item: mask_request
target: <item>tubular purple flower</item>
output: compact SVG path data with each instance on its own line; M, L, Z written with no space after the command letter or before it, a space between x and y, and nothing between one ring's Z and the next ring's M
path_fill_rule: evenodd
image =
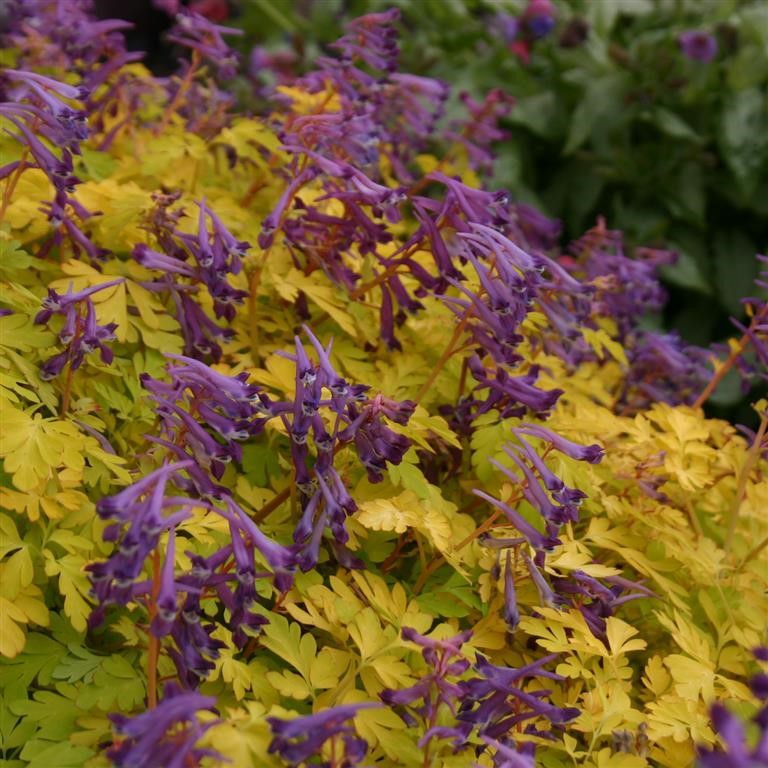
M7 68L3 70L3 75L8 76L12 78L38 87L42 86L57 93L62 97L71 99L82 100L88 96L88 91L80 86L73 86L37 73L21 70Z
M506 556L504 577L504 618L510 630L514 631L519 623L520 617L517 602L511 558L511 553L508 549Z
M157 612L151 627L153 634L159 638L170 633L174 621L177 615L177 595L175 577L175 529L170 529L164 562L161 573L161 583L157 601Z
M293 567L294 561L294 555L291 549L277 543L264 534L245 512L229 495L225 500L226 507L239 521L240 526L273 569L289 569Z
M154 250L145 244L139 243L133 248L132 255L137 262L148 269L159 270L168 273L180 274L191 278L195 278L199 275L194 268L176 258L171 257L163 253Z
M604 449L596 444L585 446L570 441L542 426L528 424L524 424L512 430L519 439L519 433L530 435L541 439L552 444L555 449L574 459L594 464L599 463L604 455Z
M516 434L520 443L520 450L524 456L528 459L539 474L546 488L550 491L561 491L564 487L564 482L553 473L546 465L542 459L529 443ZM506 443L503 447L504 452L511 456L518 448Z
M123 741L110 748L107 753L117 768L135 768L139 766L153 766L161 765L165 768L180 768L191 763L196 766L203 757L223 758L213 750L199 748L195 746L206 730L216 724L216 719L201 725L197 718L197 713L202 710L213 710L216 699L193 692L184 692L176 683L166 683L163 699L157 707L131 718L116 714L110 715L116 731L124 737Z
M473 489L472 493L477 496L487 501L505 514L510 522L525 538L532 547L538 550L551 549L558 542L547 538L530 525L522 516L505 503L477 489Z
M354 765L365 756L367 745L363 740L355 737L353 729L345 723L356 715L361 709L376 708L383 705L375 702L366 702L358 704L340 705L314 714L287 720L274 717L266 718L273 735L268 752L277 754L292 765L303 763L319 753L323 744L331 737L341 734L346 754L346 765Z
M321 370L325 373L326 379L326 384L331 391L334 397L343 398L349 393L349 387L346 381L338 375L331 363L329 357L332 341L327 350L323 347L307 325L303 325L302 328L309 337L312 344L318 355Z
M495 768L535 768L535 759L533 753L524 752L520 752L512 747L487 736L483 735L481 738L487 744L495 749L494 764Z
M558 601L556 596L539 569L526 552L522 552L522 555L534 584L539 594L542 604L551 607L557 607Z
M138 502L140 498L150 492L156 487L160 487L161 491L160 496L164 493L165 485L173 473L188 468L194 463L190 460L168 464L164 464L160 467L119 492L109 497L104 497L97 502L96 511L103 520L113 516L125 522L131 521L131 507Z
M496 254L501 264L508 264L521 273L538 271L538 264L531 255L499 231L484 224L472 222L470 226L470 232L458 233L462 239L476 243L488 252Z

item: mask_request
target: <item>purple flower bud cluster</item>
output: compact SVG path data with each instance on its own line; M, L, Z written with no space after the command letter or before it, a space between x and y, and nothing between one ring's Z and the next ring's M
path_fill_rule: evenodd
M481 736L500 741L508 750L513 746L508 734L514 728L527 721L537 721L521 729L523 733L537 737L550 737L552 729L562 728L563 724L579 716L579 710L571 707L558 707L547 700L552 691L547 689L532 689L525 683L529 679L541 680L545 678L561 682L562 677L546 669L546 665L558 657L555 653L518 668L495 666L478 653L474 669L480 676L457 683L461 690L461 704L458 716L460 722L477 728ZM539 720L549 722L549 728L543 729L540 725Z
M731 322L743 335L745 342L743 351L736 356L735 366L742 379L742 388L746 393L756 379L768 380L768 299L768 256L758 254L756 259L767 268L761 270L755 281L755 286L762 295L744 298L740 301L745 309L749 322L747 326L736 318L731 318ZM722 349L722 353L726 356L731 352L727 349ZM751 350L751 356L746 350Z
M90 14L91 2L61 2L57 0L9 0L6 4L6 18L11 21L4 33L5 45L19 51L19 62L24 66L34 70L81 71L92 71L124 53L124 40L121 32L132 27L129 22L115 19L107 20L97 20Z
M168 41L197 53L201 59L210 63L215 67L221 80L231 79L237 74L238 56L224 41L224 35L242 35L242 30L216 25L200 14L181 6L176 13L175 24L165 36Z
M161 250L155 250L143 242L133 248L133 258L148 269L163 273L159 280L143 282L144 286L156 292L169 292L173 300L184 338L186 355L209 357L215 362L221 358L222 350L217 340L231 338L231 329L220 327L191 296L204 287L212 299L215 317L229 323L234 317L237 305L243 302L248 292L233 288L228 279L229 275L238 275L242 268L242 260L250 246L247 242L237 240L229 231L218 216L208 207L204 198L199 204L197 233L190 234L179 231L176 227L182 212L169 212L169 207L179 198L175 195L155 195L155 208L150 214L146 227L154 236Z
M268 749L269 753L276 754L290 766L294 767L307 764L311 758L320 756L323 745L331 739L335 744L335 760L333 765L347 768L359 764L366 757L368 745L366 741L358 736L352 726L347 723L361 710L378 707L382 705L372 702L363 703L340 705L325 709L318 713L294 718L289 720L273 717L266 718L273 735ZM321 763L329 767L331 763Z
M569 265L571 272L591 287L590 305L584 319L585 324L590 323L589 316L610 318L617 326L619 340L626 351L629 364L617 402L624 411L634 411L645 407L653 402L692 403L710 376L707 366L708 351L684 343L677 334L642 330L637 325L644 314L661 310L666 300L666 294L659 281L657 274L659 267L674 262L676 253L648 248L637 248L633 259L624 254L621 232L606 229L602 221L569 247L576 260ZM582 347L582 355L592 355Z
M40 369L40 378L45 381L52 380L61 373L68 362L72 371L77 370L84 362L86 355L98 350L102 361L109 365L113 359L113 351L106 345L115 339L116 323L99 325L96 319L96 313L91 297L95 293L122 283L122 277L76 292L71 288L62 296L52 289L48 289L48 296L43 299L41 311L34 318L35 324L47 324L54 315L63 316L64 322L58 334L59 340L66 348L43 363Z
M333 537L329 544L342 566L360 566L344 546L348 538L344 520L357 508L333 464L334 453L344 445L353 446L371 481L379 481L388 463L399 463L411 442L385 425L384 419L406 425L414 406L409 402L398 403L380 395L369 399L366 386L348 384L332 367L327 349L306 328L319 362L314 365L297 337L296 344L296 395L294 401L277 402L247 381L247 374L229 377L192 358L170 354L169 382L142 375L142 383L153 398L160 425L158 433L147 438L167 451L173 460L113 496L102 499L96 506L100 517L114 521L103 537L118 544L109 560L89 566L94 594L100 604L91 621L100 623L109 604L145 603L152 618L150 630L156 638L170 637L169 653L185 686L194 687L211 669L221 643L210 638L215 625L206 624L201 602L205 596L215 596L228 612L227 625L237 646L243 648L251 632L265 622L262 615L252 610L257 600L256 579L270 577L281 594L291 587L296 566L307 570L317 563L323 532L329 527ZM242 462L242 442L260 434L271 418L281 418L290 437L296 484L301 493L302 511L294 533L295 545L285 547L266 536L225 487L218 483L230 461ZM192 569L179 575L175 564L176 528L197 508L227 520L230 542L208 557L190 554ZM152 578L145 575L148 558L155 557ZM167 532L169 538L160 564L161 537ZM271 571L256 570L258 560L266 561ZM316 456L309 454L310 433Z
M229 462L242 460L241 442L262 431L266 420L263 415L262 394L257 386L249 384L245 373L230 377L219 373L200 361L179 355L167 354L174 363L167 367L171 382L157 380L146 374L141 375L142 385L151 393L161 423L160 434L152 439L165 446L180 460L193 459L202 472L198 476L196 472L184 489L201 497L217 501L227 494L226 490L211 483L209 475L219 480Z
M454 124L451 130L446 133L445 138L464 147L471 165L474 169L489 176L493 173L494 156L491 150L493 144L506 138L508 134L499 127L499 122L510 113L515 100L499 89L492 89L482 102L476 102L467 92L462 92L459 97L467 111L467 118Z
M66 84L45 76L17 69L7 69L2 74L10 84L3 88L0 82L0 94L12 100L0 102L0 114L16 127L18 132L4 130L23 145L29 157L0 167L0 179L28 168L37 168L47 176L55 191L54 200L44 203L41 209L50 221L53 235L38 251L38 256L44 256L54 247L68 240L75 254L83 252L93 261L101 261L109 252L97 246L83 230L82 224L93 215L72 196L80 180L74 173L73 154L80 155L80 142L88 136L87 112L70 105L69 101L86 99L88 93L87 89Z
M490 460L514 485L520 487L522 496L541 516L546 531L542 534L509 505L479 490L473 492L503 511L512 525L517 528L529 546L542 553L560 544L556 534L564 523L578 520L578 507L586 496L583 492L568 487L549 469L533 447L524 439L529 436L543 440L553 448L574 459L595 463L601 460L604 451L597 445L583 446L569 441L543 426L528 425L512 430L520 445L508 443L502 449L521 474L516 473L496 460Z
M768 675L765 671L756 673L750 680L749 684L755 698L761 703L758 710L751 718L752 737L748 737L748 729L742 721L722 704L718 702L711 707L710 713L713 725L723 743L723 748L697 747L697 768L756 768L760 766L768 765ZM754 650L755 659L762 662L768 662L768 647L759 647Z
M99 607L92 616L92 623L100 623L108 605L144 601L152 618L150 631L156 638L170 637L172 643L168 650L186 687L194 687L212 668L222 643L210 637L216 625L206 623L201 601L214 595L230 614L227 623L237 647L244 647L250 632L264 623L263 616L252 609L257 601L256 578L271 578L280 593L291 587L295 565L295 549L278 544L263 533L227 490L217 483L228 461L242 459L240 442L264 430L264 408L258 388L247 383L247 376L226 377L195 359L172 355L177 364L169 366L170 382L162 382L143 375L142 382L152 395L161 424L159 435L148 436L151 441L164 447L176 462L164 465L115 495L98 501L97 512L102 518L116 521L105 530L104 538L118 544L109 560L88 566ZM231 540L208 558L190 553L191 569L178 575L175 564L176 528L197 508L227 520ZM163 533L169 533L161 568L159 550ZM155 560L151 580L144 575L146 564L151 555ZM257 557L269 565L271 572L256 569ZM167 490L172 485L187 496Z
M163 698L156 707L132 718L117 714L109 715L117 731L123 738L107 750L107 754L117 768L134 768L138 766L162 766L166 768L191 768L200 766L203 758L222 759L221 755L213 750L200 748L195 745L207 730L218 722L214 719L201 724L197 714L202 711L214 711L215 699L192 692L186 692L170 681L165 687Z
M293 403L263 401L267 417L279 415L291 439L291 455L294 467L296 485L301 492L302 514L294 532L294 540L301 549L299 564L304 571L312 568L317 562L323 531L329 526L333 536L332 546L341 563L354 563L344 546L348 538L344 520L358 508L333 464L334 455L345 444L353 447L371 482L380 482L388 464L399 464L412 442L386 425L385 418L402 425L407 423L415 407L411 401L395 402L379 394L370 399L367 386L350 384L337 373L330 360L330 344L326 349L305 325L305 331L318 358L318 364L312 363L300 339L296 337L296 352L291 357L296 365L296 395ZM310 442L315 448L314 463L309 450Z

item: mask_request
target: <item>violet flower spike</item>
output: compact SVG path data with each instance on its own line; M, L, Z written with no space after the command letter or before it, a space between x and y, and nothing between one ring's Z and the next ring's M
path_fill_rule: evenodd
M291 765L295 766L303 763L319 753L324 743L330 738L340 735L346 751L347 765L355 765L366 755L367 743L355 735L352 727L345 723L351 719L362 709L382 707L381 703L373 702L355 704L339 705L314 714L286 720L275 717L266 718L273 735L268 752L277 754Z
M519 623L520 619L520 615L517 602L513 571L511 559L511 552L508 550L506 554L506 559L504 577L504 598L505 602L504 613L505 620L510 630L514 631Z
M197 718L197 713L202 710L213 710L216 699L193 692L186 692L174 683L167 683L163 698L157 707L134 717L128 717L117 714L110 715L116 731L124 737L120 743L110 748L107 753L117 768L130 768L156 766L167 768L182 768L187 765L197 765L203 757L224 758L213 750L199 748L195 746L206 730L216 724L215 719L202 725Z
M551 443L555 449L574 459L596 464L600 462L604 454L604 449L596 444L585 446L570 441L544 427L536 425L525 424L513 429L513 433L520 439L519 433L534 436Z

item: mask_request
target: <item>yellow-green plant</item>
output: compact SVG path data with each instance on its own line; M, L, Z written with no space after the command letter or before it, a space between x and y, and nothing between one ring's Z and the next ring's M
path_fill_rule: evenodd
M1 318L2 374L0 626L0 766L35 766L307 765L498 766L688 766L695 762L695 745L717 745L708 708L725 700L745 718L758 710L747 680L758 669L752 650L767 643L766 401L755 404L759 427L753 436L703 414L703 362L672 339L641 330L637 320L646 304L661 301L653 270L667 255L648 250L626 258L618 235L600 224L564 256L530 211L478 186L468 147L483 137L472 123L446 154L426 152L444 86L394 72L393 12L356 19L339 45L342 55L288 89L267 118L233 114L210 73L232 66L221 28L185 11L172 35L193 53L179 75L161 82L122 50L118 24L92 21L83 11L43 2L7 32L9 66L2 74ZM754 321L713 376L715 382L752 347L763 357L765 305L753 299Z

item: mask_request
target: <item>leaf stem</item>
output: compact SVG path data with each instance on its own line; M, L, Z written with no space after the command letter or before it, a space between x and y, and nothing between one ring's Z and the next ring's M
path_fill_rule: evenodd
M74 371L72 367L71 361L67 363L67 371L65 377L61 403L60 416L63 418L69 410L71 399L71 393L74 376Z
M459 342L469 320L472 314L469 308L457 325L451 338L446 348L437 362L429 376L422 386L414 399L416 403L419 403L432 387L437 377L457 348Z
M155 129L154 135L159 136L167 126L174 111L176 110L192 83L195 75L201 63L201 57L197 50L193 50L190 64L180 83L179 87L171 100L166 107L159 123Z
M262 522L267 516L281 505L285 501L290 497L293 486L293 482L289 486L284 489L268 502L263 505L254 515L252 519L257 523Z
M22 153L19 164L7 182L0 205L0 220L3 219L7 208L11 200L17 184L22 174L27 167L26 160L28 150L25 148Z

